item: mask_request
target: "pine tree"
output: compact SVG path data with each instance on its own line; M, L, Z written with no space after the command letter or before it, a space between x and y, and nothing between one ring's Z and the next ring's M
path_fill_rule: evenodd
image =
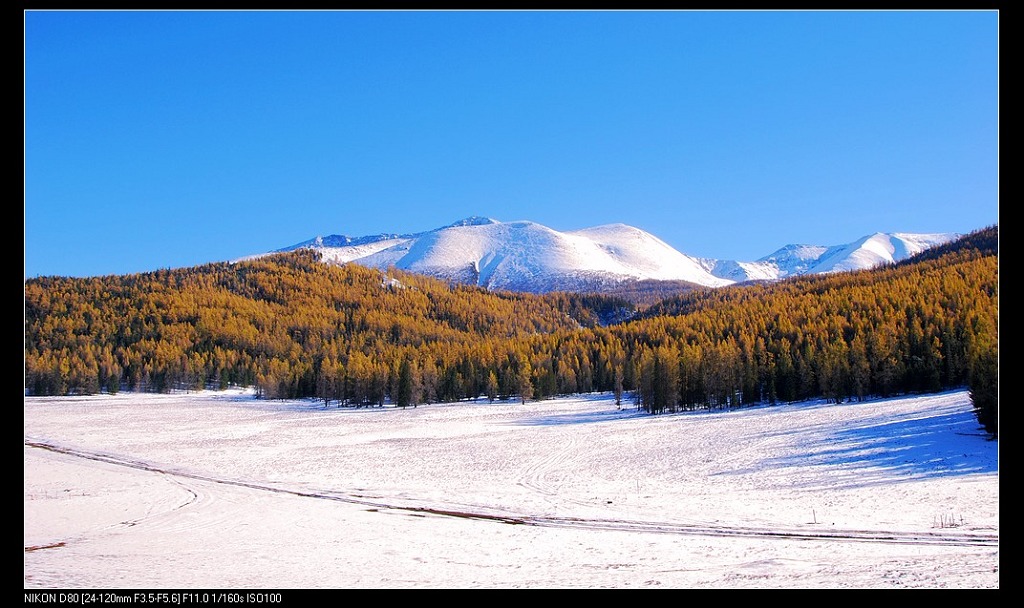
M412 365L409 359L403 359L400 365L395 400L397 406L403 409L413 404L414 383Z
M998 381L998 350L994 348L986 348L975 356L971 369L969 385L970 395L977 418L980 424L994 437L998 437L998 410L999 406Z
M498 381L494 370L489 370L486 385L486 392L489 402L492 404L497 397L498 391Z

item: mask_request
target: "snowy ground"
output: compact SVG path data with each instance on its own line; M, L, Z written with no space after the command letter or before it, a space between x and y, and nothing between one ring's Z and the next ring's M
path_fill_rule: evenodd
M24 580L26 588L591 588L999 588L997 443L981 435L964 391L929 396L838 405L806 403L723 412L646 416L603 395L529 403L429 405L413 409L339 409L311 401L263 401L241 392L24 399Z

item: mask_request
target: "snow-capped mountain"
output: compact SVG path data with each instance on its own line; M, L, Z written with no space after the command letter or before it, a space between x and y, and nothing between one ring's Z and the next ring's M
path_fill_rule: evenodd
M277 251L311 248L319 250L327 263L357 263L382 270L390 266L453 281L479 285L487 288L534 292L598 290L632 280L660 280L683 281L703 286L718 287L749 280L772 280L805 274L862 269L904 259L927 248L959 238L960 234L934 234L878 233L841 246L789 245L753 262L699 258L683 254L651 234L624 224L611 224L563 233L530 221L499 222L490 218L473 216L435 230L414 234L384 234L360 237L336 235L315 238Z
M632 279L679 280L707 286L725 286L733 281L712 276L693 258L679 252L659 239L639 229L619 223L563 233L530 221L499 222L490 218L472 217L436 230L410 235L383 235L355 238L337 235L319 237L278 251L284 251L307 247L318 249L326 262L342 263L351 262L382 269L390 266L435 277L497 289L537 292L598 289Z
M830 246L810 245L788 245L754 262L701 259L702 266L716 276L738 282L757 280L772 280L807 274L816 274L873 268L882 264L901 261L931 247L946 243L960 237L957 233L914 234L906 233L876 233L847 244Z

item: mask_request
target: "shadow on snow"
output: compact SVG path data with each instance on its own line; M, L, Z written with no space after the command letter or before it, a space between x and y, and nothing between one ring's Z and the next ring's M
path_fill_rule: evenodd
M870 422L854 427L822 433L810 432L798 440L805 448L789 455L760 461L753 467L760 471L812 466L824 466L833 469L828 486L853 488L904 481L998 472L997 445L982 431L973 412L966 411L894 421ZM718 473L723 475L752 472L748 469ZM814 486L821 485L820 478L815 478Z

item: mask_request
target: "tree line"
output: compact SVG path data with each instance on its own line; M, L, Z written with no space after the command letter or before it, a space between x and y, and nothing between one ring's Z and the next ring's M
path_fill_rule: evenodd
M542 295L495 292L440 281L392 269L383 272L354 265L323 265L313 251L298 251L249 261L128 275L87 278L43 277L25 281L25 378L27 395L54 395L253 386L265 398L317 397L327 404L362 406L392 402L401 406L475 398L523 400L607 390L651 413L819 398L840 401L970 386L980 419L995 434L998 406L998 282L997 229L992 227L964 238L959 244L912 261L866 271L811 276L764 284L693 290L655 304L639 314L621 297L559 293Z

